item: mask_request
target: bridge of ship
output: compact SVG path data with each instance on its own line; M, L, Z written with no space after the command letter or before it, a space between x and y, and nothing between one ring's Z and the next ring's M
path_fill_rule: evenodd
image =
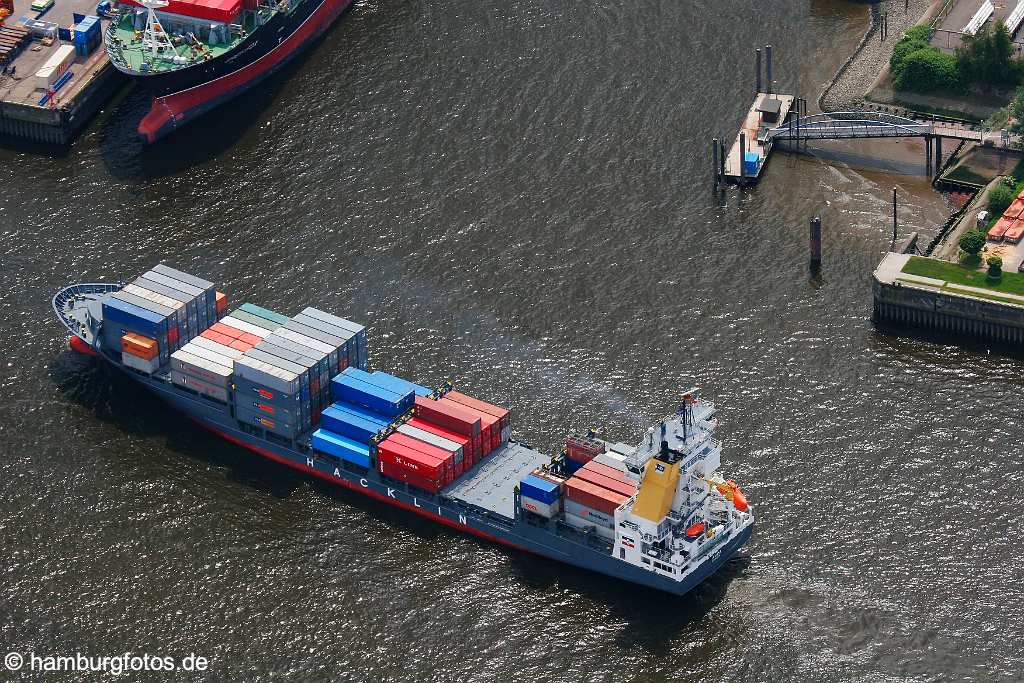
M766 141L878 138L894 138L917 137L931 138L946 137L960 140L983 141L983 133L956 125L937 122L925 122L900 116L878 112L857 111L820 114L800 117L791 117L784 124L763 130L762 139Z

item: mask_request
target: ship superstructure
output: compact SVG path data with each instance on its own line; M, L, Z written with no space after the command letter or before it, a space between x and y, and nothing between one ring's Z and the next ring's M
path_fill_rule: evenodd
M509 410L454 390L448 382L433 389L369 367L365 332L362 325L310 307L291 317L249 303L229 312L226 298L211 283L166 266L158 266L130 283L70 285L53 297L54 311L68 330L73 350L97 356L212 432L259 455L487 540L674 594L684 594L723 566L750 538L755 522L753 510L735 482L720 477L721 444L714 439L715 408L694 389L684 392L678 410L650 429L636 447L606 440L593 433L568 437L564 451L549 456L512 437Z

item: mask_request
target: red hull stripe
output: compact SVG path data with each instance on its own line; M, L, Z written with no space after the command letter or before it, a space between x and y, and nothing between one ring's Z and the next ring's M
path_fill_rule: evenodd
M69 347L74 351L85 355L94 356L98 356L98 353L86 342L77 336L69 336Z
M531 550L469 526L465 526L426 510L381 494L371 489L358 486L343 478L334 477L316 469L293 461L239 439L197 419L193 418L199 425L226 440L237 445L250 450L266 458L300 471L317 476L333 483L339 484L380 501L409 511L463 532L467 532L489 541L503 545L532 554L536 554Z
M170 95L154 98L151 109L138 125L138 133L150 143L165 135L175 127L213 106L218 102L240 92L283 62L306 43L321 34L354 0L324 0L319 8L310 15L297 30L276 47L256 60L238 70L213 80Z

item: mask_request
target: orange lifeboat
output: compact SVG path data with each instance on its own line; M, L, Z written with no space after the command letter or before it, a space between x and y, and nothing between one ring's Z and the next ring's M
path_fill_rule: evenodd
M746 512L749 506L746 498L734 480L727 480L726 483L730 490L732 495L731 499L736 509L742 512Z
M69 346L71 350L85 355L94 356L98 355L93 348L78 336L69 336Z
M692 539L697 537L701 535L705 530L705 524L701 523L695 523L688 527L686 531L686 536Z

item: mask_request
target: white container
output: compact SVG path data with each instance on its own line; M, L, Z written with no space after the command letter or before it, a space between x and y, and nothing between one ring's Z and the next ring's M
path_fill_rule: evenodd
M180 349L171 354L171 365L172 369L192 376L215 385L227 388L233 375L231 369Z
M460 463L463 459L463 448L458 443L416 427L405 424L398 427L398 432L410 437L437 447L452 453L454 463Z
M184 346L180 350L229 369L233 367L234 358L218 352L212 351L190 341Z
M560 498L549 504L539 501L526 496L520 496L521 508L549 519L555 516L560 510Z
M241 331L258 337L263 340L270 335L271 331L266 329L238 319L229 315L220 319L219 322Z
M225 403L228 401L228 392L226 388L220 387L178 370L172 369L170 374L172 382L176 385L193 390L199 393Z
M615 535L613 529L609 529L605 527L597 525L590 521L569 513L565 513L565 520L568 525L581 530L592 529L597 535L610 541L614 541Z
M151 375L159 369L159 355L155 356L152 360L147 360L126 352L122 352L122 362L125 366L143 373L147 375Z
M67 72L75 57L75 48L71 45L60 45L36 73L36 88L44 90L49 90L63 74Z
M189 346L199 347L221 355L234 360L240 358L243 354L243 352L220 343L200 336L193 339L189 342Z

